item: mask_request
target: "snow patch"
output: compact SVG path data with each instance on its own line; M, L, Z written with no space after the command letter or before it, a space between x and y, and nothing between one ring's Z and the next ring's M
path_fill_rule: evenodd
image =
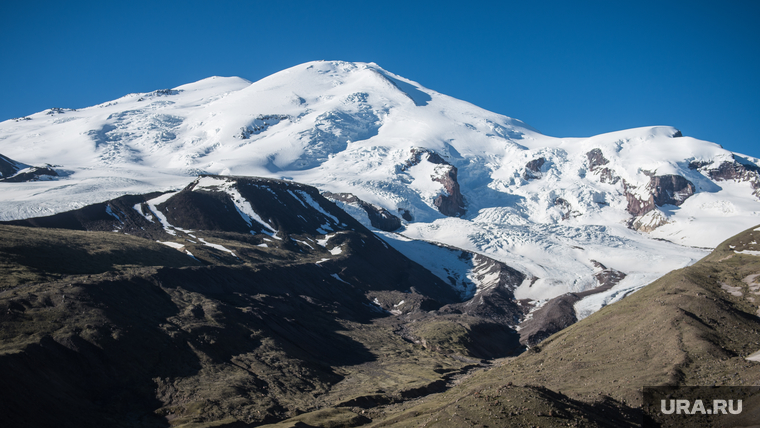
M238 257L234 252L219 244L215 244L207 242L207 241L202 238L197 238L199 241L205 245L215 249L229 253L235 257L235 258L239 258Z
M197 183L193 190L201 190L205 189L212 190L221 190L228 194L232 200L238 213L249 226L252 227L254 221L267 229L263 232L275 237L279 233L271 225L260 217L251 206L250 202L243 198L235 186L236 182L232 179L228 179L221 177L201 177Z
M155 241L157 242L164 245L168 246L175 249L180 250L184 248L184 245L180 243L173 242Z
M760 251L747 250L737 251L733 251L737 254L751 255L756 256L760 256Z
M339 281L350 285L349 283L345 281L341 278L340 278L338 274L331 274L332 277Z
M123 224L123 220L115 213L114 212L110 205L107 205L105 211L106 209L106 213L118 220L121 224Z
M306 192L301 190L296 190L295 192L288 190L288 192L296 198L304 207L308 206L316 210L331 220L332 220L333 224L340 224L340 221L334 216L330 214L316 201ZM324 228L330 228L330 224L326 224L321 227Z
M317 239L316 243L321 246L325 248L327 244L330 239L336 235L336 234L325 235L323 239Z

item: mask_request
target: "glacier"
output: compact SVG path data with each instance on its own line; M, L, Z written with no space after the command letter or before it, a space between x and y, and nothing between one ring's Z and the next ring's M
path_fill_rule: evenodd
M606 292L586 297L575 305L578 319L640 288L668 272L695 263L724 239L760 223L760 203L752 174L759 159L723 149L720 145L686 136L671 126L655 126L625 130L584 138L561 138L544 135L526 123L444 95L368 62L318 61L294 66L253 83L237 77L212 77L175 88L132 94L85 109L52 109L0 124L0 154L26 165L50 165L60 173L56 179L21 182L0 182L0 221L54 214L124 195L182 189L201 174L269 177L306 183L326 192L350 194L404 218L398 234L378 231L378 235L424 265L430 258L427 247L408 244L409 240L440 243L492 257L524 273L528 279L514 291L517 298L539 302L570 292L586 291L599 285L594 278L597 262L625 273L626 277ZM694 191L671 204L651 205L645 215L632 214L632 203L643 210L653 191L653 177L680 177L692 184ZM445 215L435 200L452 196L451 176L464 200L464 215ZM729 179L717 179L714 172L723 164L747 166ZM251 215L244 203L238 211L277 235L265 221ZM347 210L367 226L368 218L360 209ZM431 270L445 273L440 263ZM473 293L467 284L461 292Z

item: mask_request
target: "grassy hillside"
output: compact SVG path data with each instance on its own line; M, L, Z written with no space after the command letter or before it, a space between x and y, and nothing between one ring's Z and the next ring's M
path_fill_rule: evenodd
M4 426L66 427L111 426L183 427L258 424L280 421L300 414L335 408L341 411L327 413L341 420L347 411L353 424L371 420L360 411L373 405L389 405L445 389L452 379L480 366L475 358L430 350L397 334L408 320L391 315L373 304L373 299L408 300L411 314L426 306L440 307L435 298L409 289L432 290L442 285L436 277L384 245L366 230L342 232L330 241L344 250L334 255L305 234L279 240L260 235L197 231L191 236L172 238L183 247L176 249L149 240L111 232L92 232L0 225L0 368L0 384L15 386L0 389L0 412ZM469 346L455 349L466 354L469 348L488 353L490 348L469 337L460 338ZM484 322L462 318L461 325L481 329ZM417 319L416 325L425 326L427 319Z
M61 229L42 229L14 226L0 225L0 290L20 285L55 280L68 275L89 275L110 272L117 273L139 268L154 266L180 267L187 266L197 266L201 263L175 250L161 244L132 236L109 232L90 232Z
M637 292L554 335L521 356L482 361L520 348L515 333L479 318L455 313L438 314L437 278L383 245L367 230L341 231L329 242L343 251L332 253L304 233L285 240L226 231L200 231L171 237L181 249L117 233L0 226L0 368L0 384L15 386L0 390L0 413L10 426L104 426L191 427L272 425L277 427L558 426L620 427L641 425L641 387L659 385L760 385L760 363L746 359L760 350L760 261L759 230L751 229L724 242L710 255L691 267L672 272ZM409 312L393 317L372 302L390 305L403 299L408 301Z
M693 266L674 271L637 292L552 336L525 354L503 362L500 366L474 376L455 388L407 408L372 426L398 426L459 427L467 423L474 426L558 426L566 423L581 426L621 426L641 424L641 390L644 386L667 385L760 385L760 363L744 359L760 349L759 287L760 257L739 251L759 251L760 228L752 228L726 241L710 255Z

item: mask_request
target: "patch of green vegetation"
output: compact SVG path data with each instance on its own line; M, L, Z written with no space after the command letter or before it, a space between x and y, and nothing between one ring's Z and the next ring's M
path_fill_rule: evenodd
M261 427L272 428L296 428L301 427L305 428L310 427L335 428L349 428L363 425L371 420L346 408L328 408L303 414L279 423L264 425Z
M588 427L628 427L639 426L640 418L638 412L609 399L600 399L591 404L578 400L574 400L564 395L539 386L519 386L494 382L486 383L479 380L472 382L466 382L456 388L441 394L424 398L410 406L399 409L390 417L375 421L367 426L374 428L385 427L407 428L418 427L456 428L463 427L531 427L575 426Z
M413 329L414 333L419 337L423 346L429 349L446 354L452 354L469 355L468 348L470 344L470 333L469 329L457 322L451 320L443 319L424 323L420 326Z
M759 349L760 320L747 278L760 272L760 257L735 253L756 241L753 231L728 241L695 266L673 272L641 290L554 335L522 355L491 366L477 359L507 354L517 336L509 329L467 315L437 313L434 301L423 294L392 288L403 275L385 277L382 283L371 282L375 266L365 260L350 264L361 253L360 238L347 233L330 243L347 247L337 258L320 246L227 232L200 232L172 237L186 248L180 251L152 241L106 232L83 232L0 226L0 288L0 363L17 369L0 374L1 382L22 386L0 395L0 412L17 412L28 403L62 412L58 417L93 411L104 421L135 414L144 426L214 427L270 424L274 426L439 426L635 426L642 385L748 385L760 382L759 364L743 358ZM405 312L397 317L371 310L369 302L376 299L385 307ZM32 392L43 390L52 378L61 386L42 396ZM230 251L203 244L200 238Z
M472 364L429 350L394 333L401 321L371 310L366 295L344 281L337 281L315 263L330 255L323 248L253 237L237 240L235 234L194 232L192 237L179 234L172 239L185 246L181 251L149 240L111 233L0 226L4 239L0 245L0 259L7 265L3 273L18 271L0 297L0 364L22 365L25 369L5 374L1 380L20 385L31 394L29 401L5 394L0 410L25 409L24 404L38 399L50 374L64 387L52 389L43 405L76 422L78 414L93 413L92 420L109 421L129 413L153 420L155 424L192 427L271 423L305 415L299 421L320 426L350 426L382 416L382 407L443 390L452 376L471 370ZM351 253L347 251L329 263L350 263ZM203 243L199 237L234 252L238 256ZM81 397L98 396L97 405ZM189 249L200 262L183 253Z
M55 280L67 275L93 275L108 272L118 273L137 268L153 266L166 266L175 267L200 265L200 263L175 249L144 239L112 232L89 232L59 229L45 229L0 225L0 290L25 284Z
M432 395L391 412L368 426L414 427L501 426L640 426L641 416L638 410L643 386L670 385L760 385L760 364L743 358L760 349L760 319L756 314L760 299L753 301L746 279L751 275L760 274L760 257L736 253L744 248L739 245L756 245L758 232L753 228L725 242L709 256L692 266L672 272L640 290L550 337L529 351L498 366L478 373L443 394ZM736 287L733 294L723 286Z

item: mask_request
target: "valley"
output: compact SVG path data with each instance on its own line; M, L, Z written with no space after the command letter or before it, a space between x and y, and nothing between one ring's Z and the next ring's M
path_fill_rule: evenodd
M760 386L760 227L760 160L662 126L629 129L585 138L552 138L520 121L441 94L371 63L318 61L295 66L256 82L217 76L173 88L133 94L82 109L55 108L0 124L0 386L0 420L3 426L74 427L448 427L659 426L642 401L642 388L649 386ZM749 426L758 411L748 404L746 413L721 420L728 426Z

